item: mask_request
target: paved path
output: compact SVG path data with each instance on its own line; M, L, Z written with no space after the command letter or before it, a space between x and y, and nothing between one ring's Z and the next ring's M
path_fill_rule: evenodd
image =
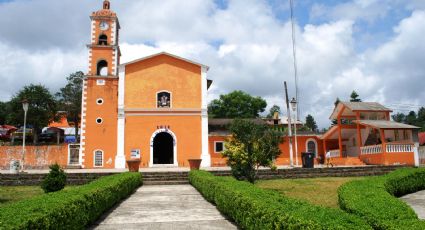
M142 186L131 196L120 204L113 210L102 218L93 229L188 229L237 229L237 227L226 219L213 205L205 200L197 190L190 185L152 185L150 186Z
M420 220L421 219L425 219L425 190L406 195L400 198L403 200L412 207L412 208L417 214Z

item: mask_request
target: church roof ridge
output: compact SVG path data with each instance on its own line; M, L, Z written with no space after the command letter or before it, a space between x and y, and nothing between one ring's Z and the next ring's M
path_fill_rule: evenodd
M124 67L127 65L135 63L141 61L145 60L161 55L166 55L183 61L206 68L208 70L209 70L209 66L193 61L189 59L184 58L170 53L164 51L150 55L128 62L124 63L119 65L119 67Z

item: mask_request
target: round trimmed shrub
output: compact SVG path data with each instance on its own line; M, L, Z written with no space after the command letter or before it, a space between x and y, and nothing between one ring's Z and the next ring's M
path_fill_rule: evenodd
M49 165L50 171L44 179L41 185L41 186L45 193L55 192L61 190L65 187L66 183L66 175L65 173L58 164Z

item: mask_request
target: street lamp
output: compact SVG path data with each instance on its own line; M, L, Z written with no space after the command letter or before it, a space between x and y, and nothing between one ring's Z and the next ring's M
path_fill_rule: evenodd
M25 149L26 131L26 123L27 113L29 105L29 104L28 100L24 99L22 102L22 104L24 112L24 120L23 137L22 154L22 160L21 169L23 172L24 168L24 163Z
M294 126L294 130L295 148L295 156L296 166L298 166L298 153L297 136L297 120L298 122L297 115L298 117L297 110L297 102L295 98L292 98L292 100L290 102L291 107L293 112L294 112L295 116Z

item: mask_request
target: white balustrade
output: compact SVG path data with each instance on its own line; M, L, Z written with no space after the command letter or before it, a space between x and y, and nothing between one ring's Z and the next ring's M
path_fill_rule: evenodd
M328 151L330 152L330 157L333 158L340 157L340 150L338 149L334 149L336 150L332 150Z
M388 143L387 145L386 143L386 152L390 153L399 152L413 152L413 150L414 146L411 144L392 144Z
M411 144L395 144L387 143L385 149L387 153L394 153L409 152L413 152L413 150L414 146ZM361 153L362 155L377 154L381 154L383 149L382 145L381 144L379 145L374 145L361 147Z
M360 148L361 150L361 154L364 155L374 154L378 154L382 153L382 145L373 145L369 146L365 146Z

